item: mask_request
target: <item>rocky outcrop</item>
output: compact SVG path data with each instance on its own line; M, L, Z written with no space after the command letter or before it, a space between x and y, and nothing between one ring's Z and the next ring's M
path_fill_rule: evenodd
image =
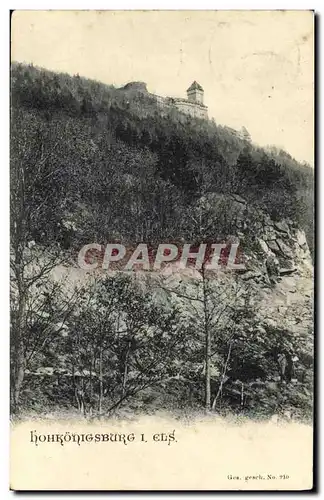
M132 91L147 93L147 84L144 82L137 81L135 82L131 82L127 83L124 87L121 88L121 90Z
M227 196L213 194L202 198L196 204L194 215L198 220L200 213L209 213L211 221L217 217L217 207L224 206L232 222L232 227L236 228L235 232L227 237L228 242L238 242L244 257L245 270L238 271L240 278L247 288L253 288L257 303L255 310L258 317L260 327L268 325L283 330L288 330L298 335L310 332L313 324L313 265L305 234L292 220L273 221L262 209L252 206L240 196L235 195ZM81 282L89 279L92 274L76 267L62 268L55 268L56 279L60 281L68 281L72 283Z
M240 245L246 258L246 269L242 275L242 279L253 283L255 289L260 300L257 313L261 324L267 325L288 330L298 335L303 335L312 328L313 320L313 265L305 234L292 220L272 221L268 215L260 212L256 218L254 212L247 207L242 215L246 218L257 219L254 239L248 238L245 230L241 232Z

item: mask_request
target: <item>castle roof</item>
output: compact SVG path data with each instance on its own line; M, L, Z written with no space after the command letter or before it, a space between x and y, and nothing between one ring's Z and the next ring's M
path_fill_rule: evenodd
M187 92L194 90L204 91L203 90L203 89L200 84L196 81L195 80L187 90Z

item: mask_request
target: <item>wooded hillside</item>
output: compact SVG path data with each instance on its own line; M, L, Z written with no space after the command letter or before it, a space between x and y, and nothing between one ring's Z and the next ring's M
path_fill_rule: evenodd
M42 412L77 409L86 415L107 415L122 408L133 411L153 411L163 408L180 411L204 408L208 411L245 413L254 417L289 411L298 418L309 418L312 410L312 305L309 287L312 277L312 263L308 248L313 246L313 170L275 148L261 149L214 122L189 118L174 110L161 112L151 95L123 90L79 77L55 73L22 64L13 64L11 87L11 398L13 411ZM223 241L234 234L241 239L248 264L246 271L236 275L229 273L216 280L209 280L202 267L196 280L171 284L122 276L101 276L68 290L65 278L58 282L50 277L58 265L76 266L76 257L82 245L94 242L102 244L119 241L128 246L141 242L153 245L163 242L195 243ZM280 302L289 292L292 298L288 305ZM286 359L285 370L279 359Z

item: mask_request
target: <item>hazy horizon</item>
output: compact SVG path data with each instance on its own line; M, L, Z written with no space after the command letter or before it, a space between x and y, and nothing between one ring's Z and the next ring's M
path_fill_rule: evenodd
M12 60L41 67L53 71L75 74L116 86L121 86L130 81L145 81L150 92L165 96L186 97L186 89L195 79L203 86L205 93L205 103L208 107L209 118L214 118L217 124L238 129L245 125L251 135L252 141L262 146L274 145L285 150L298 161L305 161L312 166L314 161L313 58L313 13L308 11L76 11L15 11L12 20Z

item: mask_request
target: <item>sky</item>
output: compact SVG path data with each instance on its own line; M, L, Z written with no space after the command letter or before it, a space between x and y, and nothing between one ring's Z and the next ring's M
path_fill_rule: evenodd
M311 11L15 11L12 18L11 40L12 60L29 63L52 70L88 77L109 84L120 86L130 81L145 81L149 91L164 96L186 97L186 90L195 79L205 88L204 102L208 107L209 118L214 118L217 124L226 125L238 129L245 125L251 135L253 141L261 146L274 145L283 148L299 161L305 161L314 166L314 94L313 15Z

